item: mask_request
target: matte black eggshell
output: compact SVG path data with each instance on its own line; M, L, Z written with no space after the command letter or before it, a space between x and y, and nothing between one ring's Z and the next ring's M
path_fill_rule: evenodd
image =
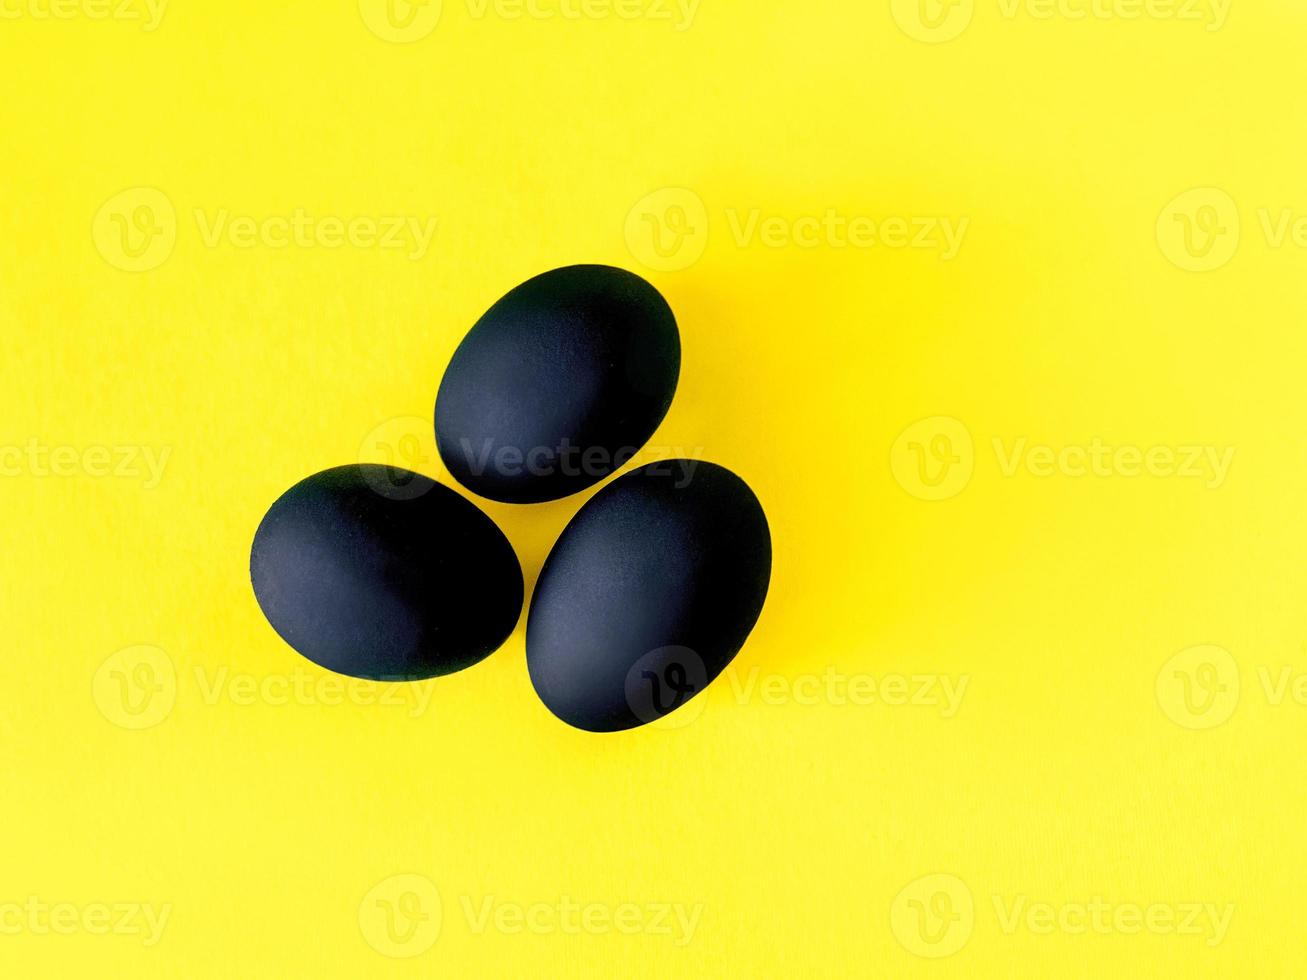
M564 530L542 569L529 610L526 642L529 673L539 697L556 716L574 727L597 733L624 730L660 719L699 693L730 663L745 641L761 612L770 580L771 544L767 520L755 495L739 477L723 467L702 461L674 460L650 464L617 479L587 502Z
M620 468L651 437L672 403L680 369L680 339L673 312L658 291L641 277L615 267L578 264L538 275L512 290L484 314L458 346L442 379L435 408L435 431L440 454L453 478L478 495L503 502L530 503L559 499L587 488Z
M349 465L323 471L298 483L273 504L256 531L251 554L251 578L257 600L268 621L287 643L311 661L338 673L375 680L415 680L451 673L480 661L504 642L519 619L523 595L522 572L510 544L492 520L455 491L407 470L377 465Z

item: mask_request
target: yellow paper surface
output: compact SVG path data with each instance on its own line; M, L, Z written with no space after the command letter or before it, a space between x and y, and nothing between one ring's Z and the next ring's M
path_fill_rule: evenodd
M1302 616L1307 241L1301 5L1273 0L809 0L500 0L166 3L139 0L0 0L0 589L4 842L0 847L0 973L7 977L1275 977L1301 972L1306 651ZM569 730L536 700L525 669L522 622L502 650L466 673L410 687L344 683L303 661L263 621L248 584L248 544L271 501L309 472L355 460L396 461L445 480L428 422L439 377L460 337L496 298L529 275L572 262L609 262L642 273L663 290L680 320L685 358L677 400L640 460L685 454L729 465L753 485L770 518L776 556L769 603L728 673L668 724L606 738ZM516 545L529 583L583 496L528 509L481 502Z

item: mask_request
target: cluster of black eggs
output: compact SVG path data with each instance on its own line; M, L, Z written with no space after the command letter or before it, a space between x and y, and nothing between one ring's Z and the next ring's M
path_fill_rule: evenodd
M721 466L698 460L659 461L627 472L592 496L566 526L541 570L528 613L526 643L529 674L540 699L563 721L587 731L620 731L659 719L702 691L734 659L760 614L770 580L771 544L767 520L754 494L740 478ZM487 514L455 491L409 471L363 463L330 469L303 480L274 503L257 530L251 553L251 578L258 602L275 631L306 658L331 671L372 680L413 681L458 671L486 658L510 636L521 613L524 580L512 546ZM662 296L642 278L611 266L579 265L542 274L511 290L478 321L457 349L441 383L435 409L436 442L447 469L464 487L486 498L518 505L554 500L579 492L615 472L651 437L671 404L680 371L680 340L674 315Z

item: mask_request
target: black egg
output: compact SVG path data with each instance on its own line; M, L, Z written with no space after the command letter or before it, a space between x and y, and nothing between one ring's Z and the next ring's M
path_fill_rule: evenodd
M523 583L520 567L510 544L492 520L455 491L407 470L377 465L348 465L320 472L295 485L274 503L255 532L250 565L254 593L268 621L287 643L311 661L338 673L375 680L417 680L454 672L483 660L510 635L522 611Z
M435 433L441 457L454 479L483 497L510 503L531 503L559 499L587 488L620 468L651 437L670 406L680 373L680 340L673 312L658 291L638 275L606 265L576 265L544 273L516 287L486 312L458 346L442 379L435 408Z
M755 495L739 477L723 467L691 459L652 463L617 479L586 503L567 526L544 564L529 610L526 641L529 672L539 697L556 716L574 727L595 732L619 731L660 719L702 691L730 662L744 643L762 609L770 580L771 544L767 520Z

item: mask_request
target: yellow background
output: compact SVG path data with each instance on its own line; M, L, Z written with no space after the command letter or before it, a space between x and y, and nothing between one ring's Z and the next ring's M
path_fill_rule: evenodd
M1218 24L1210 4L1016 7L1007 0L905 2L702 0L689 20L644 0L626 20L602 2L572 19L454 0L392 31L371 2L171 3L154 31L78 0L53 19L44 0L6 0L0 26L0 446L4 843L0 850L0 972L10 977L807 976L1287 977L1301 972L1303 833L1303 584L1305 243L1288 228L1307 208L1301 62L1307 13L1289 0L1234 1ZM677 723L604 738L565 728L535 699L524 667L523 626L484 664L409 691L337 687L278 640L248 587L248 545L262 513L283 490L312 471L391 453L444 480L428 427L438 378L460 337L497 297L532 273L579 261L616 263L649 276L677 311L685 349L680 391L649 452L684 451L729 465L753 484L772 521L776 561L768 607L732 669ZM278 246L275 222L247 245L204 236L216 216L286 219L299 210L317 219L406 216L439 222L426 255L368 244ZM1095 475L1062 449L1106 446L1233 451L1224 479L1137 468L1127 452ZM516 544L529 585L580 497L531 509L482 503ZM1234 907L1224 932L1130 927L1130 908L1183 911L1189 902ZM163 934L86 928L86 909L128 902L170 909ZM891 218L967 222L957 255L895 240ZM802 220L830 214L889 234L853 244ZM72 904L77 926L44 933L30 901ZM652 907L700 909L692 935L658 928ZM579 932L553 913L565 899L600 910ZM159 231L139 258L121 250L123 226ZM1109 905L1108 929L1077 928L1077 907ZM1036 468L1006 465L1015 446L1052 448ZM594 923L635 904L635 935ZM136 460L106 473L97 446ZM508 925L476 928L487 898ZM942 702L943 683L967 686L955 711ZM388 900L419 917L382 921ZM156 482L143 460L170 453Z

